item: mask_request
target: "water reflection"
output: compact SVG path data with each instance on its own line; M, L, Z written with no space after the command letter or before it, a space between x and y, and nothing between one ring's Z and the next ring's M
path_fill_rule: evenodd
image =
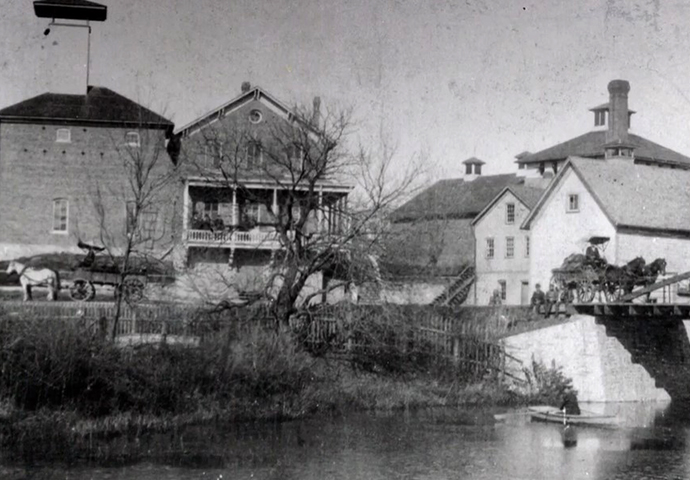
M64 465L0 466L0 478L141 479L222 479L239 478L270 479L384 479L399 478L432 480L439 479L599 479L690 478L690 409L688 405L632 404L586 405L586 409L619 416L622 420L620 428L576 428L577 444L572 448L563 448L562 426L556 424L532 423L523 415L518 415L510 422L495 424L491 412L478 410L464 411L449 409L400 414L354 414L337 417L322 417L284 423L232 425L188 428L173 435L157 435L136 439L119 439L105 447L120 451L135 447L140 454L136 463L108 468L85 465L68 467Z

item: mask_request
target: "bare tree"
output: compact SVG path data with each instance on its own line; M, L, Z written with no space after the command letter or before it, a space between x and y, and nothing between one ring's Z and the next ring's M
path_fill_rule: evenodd
M110 148L108 163L92 174L89 188L97 225L97 240L105 250L112 270L110 274L116 274L118 279L115 287L116 311L110 334L115 337L124 301L137 301L141 299L144 285L137 276L164 269L162 264L170 254L178 238L175 218L179 191L178 172L166 150L166 138L171 132L172 124L160 123L161 117L142 107L139 113L140 121L127 128L110 129ZM89 289L82 294L91 298L94 293L90 286L83 287Z
M263 288L272 301L271 306L274 316L285 324L293 314L314 300L338 289L347 290L352 284L374 279L377 275L373 254L379 253L381 241L387 229L385 218L391 208L409 195L423 179L421 161L413 159L401 165L390 142L384 140L374 149L352 144L355 132L351 110L327 111L322 117L317 104L314 109L296 108L287 120L268 122L260 129L238 123L218 123L201 129L196 140L183 147L183 157L191 172L222 188L241 190L244 198L263 205L281 247L273 255L271 272ZM253 178L260 178L274 188L273 195L243 187ZM307 288L309 281L320 273L329 279L316 288ZM241 218L240 223L251 223L251 218Z

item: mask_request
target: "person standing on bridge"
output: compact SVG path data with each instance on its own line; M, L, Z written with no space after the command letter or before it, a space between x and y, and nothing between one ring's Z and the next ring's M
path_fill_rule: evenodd
M537 283L535 289L531 298L531 304L532 308L535 313L539 313L540 308L545 304L545 294L541 288L541 284Z

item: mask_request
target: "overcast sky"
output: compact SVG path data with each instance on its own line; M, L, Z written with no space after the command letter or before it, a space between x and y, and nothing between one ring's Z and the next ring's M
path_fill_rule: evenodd
M310 104L314 95L321 95L324 105L354 106L363 135L383 128L399 143L399 162L421 151L442 167L444 176L459 176L461 161L473 155L487 161L486 174L514 171L513 156L524 150L537 151L592 129L593 115L587 109L608 101L607 82L618 77L631 82L630 107L638 112L633 118L633 131L690 157L690 30L687 25L690 9L686 2L609 0L542 0L521 3L515 0L460 1L350 0L101 0L109 9L106 23L93 23L90 84L104 86L163 111L179 127L236 96L244 79L260 86L288 104ZM49 21L35 17L31 0L0 0L0 108L47 91L79 94L85 86L86 29L54 28L49 36L42 35Z

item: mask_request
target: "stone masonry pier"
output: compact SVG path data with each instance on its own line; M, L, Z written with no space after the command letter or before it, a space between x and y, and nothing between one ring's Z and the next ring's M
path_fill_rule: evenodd
M504 342L508 353L521 361L513 363L516 368L529 367L533 358L550 366L552 362L563 368L564 374L572 379L581 401L600 402L690 400L690 344L685 321L670 310L663 315L621 315L601 315L596 317L588 315L574 315L564 322L539 329L505 337Z

